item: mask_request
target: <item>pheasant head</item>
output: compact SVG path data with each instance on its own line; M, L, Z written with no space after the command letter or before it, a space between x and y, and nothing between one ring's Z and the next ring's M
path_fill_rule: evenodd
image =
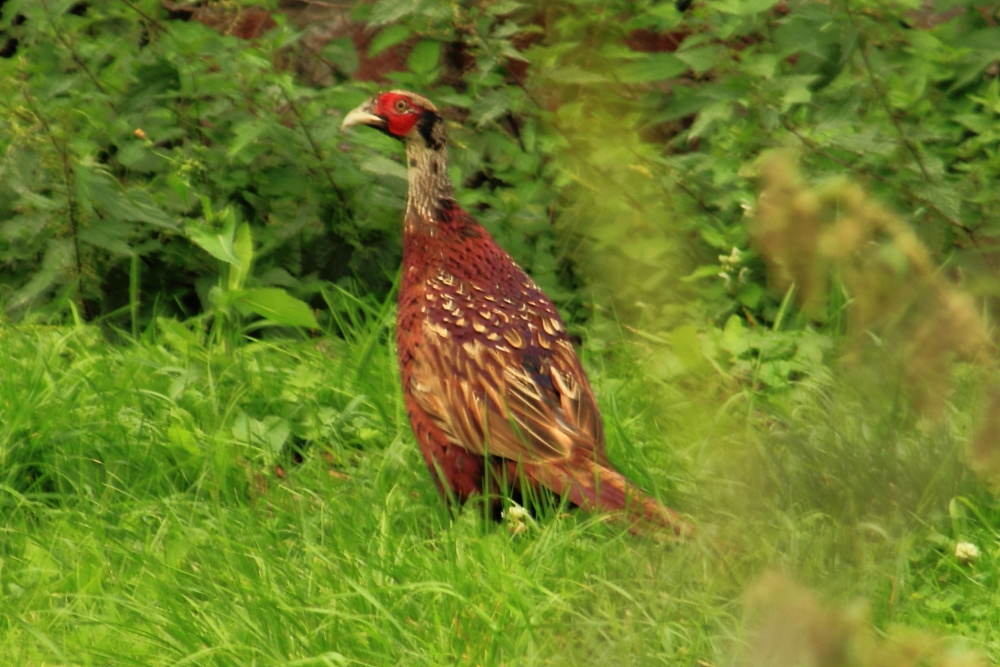
M451 209L454 201L454 189L447 171L447 146L444 122L435 105L424 97L411 92L397 90L382 93L365 102L347 114L342 123L342 129L358 125L368 125L404 142L406 149L409 186L406 217L409 222L414 215L425 221L434 219L438 211Z

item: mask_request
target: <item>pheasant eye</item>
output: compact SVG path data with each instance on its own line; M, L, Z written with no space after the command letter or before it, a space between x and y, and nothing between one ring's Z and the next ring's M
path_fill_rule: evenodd
M395 104L395 110L400 113L405 113L408 109L408 104L403 100L398 100Z

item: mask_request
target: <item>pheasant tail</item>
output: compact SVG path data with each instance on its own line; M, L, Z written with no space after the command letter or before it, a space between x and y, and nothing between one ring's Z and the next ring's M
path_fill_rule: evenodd
M643 532L648 529L666 528L680 538L686 538L692 535L692 526L676 512L666 507L630 482L619 472L611 467L592 460L584 460L571 464L559 464L533 467L526 472L540 484L567 498L572 503L588 511L600 511L623 514L629 522L632 532Z

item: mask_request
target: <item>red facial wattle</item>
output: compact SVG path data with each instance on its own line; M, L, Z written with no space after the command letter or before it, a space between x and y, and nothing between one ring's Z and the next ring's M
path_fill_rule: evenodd
M420 118L420 109L412 105L407 96L394 93L385 93L379 97L374 111L376 115L386 119L388 130L394 136L401 137L407 134ZM406 110L401 112L396 108L401 100L405 105Z

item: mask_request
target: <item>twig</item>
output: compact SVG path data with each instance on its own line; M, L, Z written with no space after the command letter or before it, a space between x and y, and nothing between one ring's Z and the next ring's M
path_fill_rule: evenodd
M310 144L322 170L335 193L336 193L342 205L347 208L347 200L345 195L342 190L338 187L325 163L325 159L319 146L314 139L301 113L291 97L283 87L279 86L283 96L297 118Z
M31 99L26 89L22 88L22 94L35 119L40 124L59 155L62 163L64 183L66 188L67 210L73 238L77 276L82 282L82 261L79 242L78 231L79 224L75 214L76 202L73 194L75 178L69 156L65 145L61 145L46 120L31 103Z
M925 167L917 149L908 139L898 119L894 114L888 103L886 95L874 73L867 52L867 40L865 40L860 50L863 61L870 80L875 91L890 120L899 134L902 142L909 151L917 163L926 181L933 182ZM856 22L850 7L850 0L844 0L845 10L854 28L861 35L861 31Z
M782 123L785 128L795 136L809 149L851 170L869 175L884 182L888 182L886 178L880 175L870 171L862 169L846 161L841 159L821 148L814 142L810 139L804 136L784 118L782 118Z
M166 32L166 27L157 19L147 14L129 0L121 0L121 2L130 8L155 26L162 31Z
M48 0L42 0L42 2L47 14L47 19L56 37L69 52L73 61L77 64L91 80L100 92L107 98L107 92L97 77L91 72L86 63L78 54L62 33L61 33L52 17L48 4ZM112 110L116 110L115 105L110 100L106 100Z

